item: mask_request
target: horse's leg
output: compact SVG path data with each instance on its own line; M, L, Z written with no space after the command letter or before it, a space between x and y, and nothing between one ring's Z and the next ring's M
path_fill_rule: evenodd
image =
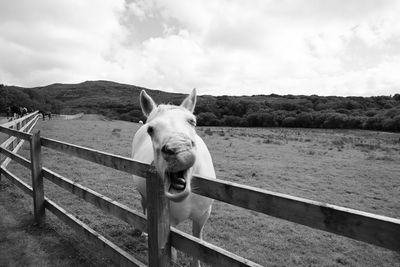
M145 196L143 196L140 192L141 198L141 203L143 211L143 214L146 215L147 211L147 200ZM145 232L141 231L141 236L146 238L146 239L148 238L148 234Z
M203 231L203 228L210 215L211 211L211 205L210 208L198 219L200 220L193 220L192 223L192 230L193 236L194 236L200 239L203 239L202 235ZM195 267L199 267L200 265L200 261L195 257L193 257L192 265L190 266Z
M177 263L177 250L173 247L171 245L171 262L173 263ZM176 227L177 223L173 222L175 221L170 221L170 226L172 227ZM173 266L173 264L170 265Z
M141 203L144 215L146 215L147 210L147 206L146 197L144 196L140 193L141 197Z

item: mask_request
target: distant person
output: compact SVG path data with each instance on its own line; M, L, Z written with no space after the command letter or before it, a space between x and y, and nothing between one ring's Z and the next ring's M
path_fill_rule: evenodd
M39 110L39 112L42 116L42 120L45 121L45 112L43 110Z
M11 107L7 107L6 110L7 115L7 119L11 118L12 116Z
M22 107L21 106L20 111L22 117L28 114L28 109L26 107Z
M46 115L50 121L52 118L52 113L49 111L40 111L41 115L42 113L42 119L45 120Z
M21 112L20 108L16 106L12 106L11 109L11 113L13 117L13 119L16 119L21 117Z

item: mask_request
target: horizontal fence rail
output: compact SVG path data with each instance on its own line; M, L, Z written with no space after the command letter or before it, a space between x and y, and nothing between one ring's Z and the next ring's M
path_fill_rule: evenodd
M205 241L183 232L175 228L171 228L171 242L172 246L181 251L188 254L196 257L203 262L210 264L213 266L224 266L228 267L239 266L243 266L260 267L262 266L251 261L237 255L233 253L227 251L217 246L211 244Z
M29 141L32 135L28 133L22 132L15 130L11 129L1 126L0 127L0 132L2 132L9 135L12 135L18 138L22 139L27 140Z
M77 183L73 182L66 178L50 170L43 168L43 174L45 178L55 184L79 197L92 204L103 211L116 217L142 231L147 231L147 224L146 217L141 213L139 213L111 199L96 192Z
M194 176L192 180L193 187L192 191L195 193L241 207L259 212L275 217L329 232L387 248L393 250L400 250L400 220L388 217L337 206L279 193L273 192L239 184L216 179L212 179L204 177Z
M9 171L3 167L0 167L0 173L4 175L8 180L19 188L27 194L32 197L33 196L33 192L32 187L27 184L21 180L16 176Z
M0 132L7 131L8 129L12 129L17 130L17 134L21 133L21 135L22 135L26 134L23 132L30 132L36 123L38 116L36 112L34 112L23 117L9 122L4 124L0 125ZM1 146L5 148L9 148L13 149L17 146L20 139L18 136L10 136L7 140L2 143ZM9 164L7 162L5 165ZM1 162L1 157L0 160Z
M23 120L17 124L11 125L13 126L17 126L17 127L24 123L29 119L32 118L30 121L18 129L18 131L12 130L10 130L1 126L0 127L0 132L9 132L9 131L21 133L22 132L29 132L27 133L22 133L28 135L29 137L32 136L28 133L31 132L35 125L38 119L38 115L34 116L34 118L31 114L21 118ZM0 146L1 147L5 149L10 148L13 152L17 152L23 144L25 139L21 140L14 136L10 136L7 140L3 142ZM10 161L10 159L5 159L4 162L2 157L0 157L0 161L3 161L0 166L6 167Z
M221 180L198 176L193 176L192 181L192 191L197 194L225 202L240 207L252 210L278 218L376 245L400 252L400 220L388 217L319 202L261 189ZM126 206L66 178L46 168L41 168L41 176L75 195L92 204L103 211L116 217L142 231L148 231L148 222L146 216L131 209ZM39 141L40 145L57 151L124 172L147 178L157 175L154 166L133 160L133 159L59 141L41 137ZM170 232L170 242L173 247L197 258L206 263L219 266L261 266L253 262L171 227ZM139 261L119 248L47 198L44 198L44 206L63 221L90 240L98 247L103 249L115 262L123 265L144 266ZM7 128L17 124L7 123L8 127L0 127L0 132L15 136L10 138L0 146L0 153L27 168L32 168L32 162L16 154L17 149L11 150L6 147L17 138L32 141L32 134ZM1 173L26 193L32 196L32 188L10 172L2 165L0 169ZM30 132L39 119L33 115L31 120L21 128ZM25 123L25 119L15 123Z
M91 242L109 257L113 260L113 262L121 266L135 266L142 267L147 266L142 263L110 241L103 236L98 233L72 215L68 213L49 199L45 199L44 205L47 210L51 211L55 215L62 221L68 225L81 235Z
M4 148L0 146L0 153L2 153L8 157L15 161L21 165L29 169L30 169L31 165L31 162L23 157L19 155L14 152Z
M14 126L18 124L28 120L32 118L34 116L38 114L38 111L35 111L23 117L7 122L1 125L2 126L6 128L9 128Z
M41 138L41 145L63 153L83 159L108 167L121 171L143 177L144 178L154 175L156 171L154 167L142 162L136 161L130 158L119 156L109 153L103 152L85 147L71 144L47 138Z
M29 133L32 129L32 126L35 125L37 120L39 116L37 115L35 116L30 116L26 118L21 122L19 124L26 121L31 118L33 118L27 122L27 123L16 130L9 127L16 126L17 124L7 127L3 125L0 125L0 132L7 134L12 136L9 139L21 138L19 139L29 140L31 135L30 133ZM9 142L5 141L0 145L4 146ZM31 128L27 128L30 127L31 127Z

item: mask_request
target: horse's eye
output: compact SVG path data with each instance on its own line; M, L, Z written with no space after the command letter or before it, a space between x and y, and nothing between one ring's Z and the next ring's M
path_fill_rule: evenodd
M147 129L148 134L151 136L154 132L154 128L151 126L150 125Z
M188 119L188 123L192 125L192 126L196 126L196 120L192 119Z

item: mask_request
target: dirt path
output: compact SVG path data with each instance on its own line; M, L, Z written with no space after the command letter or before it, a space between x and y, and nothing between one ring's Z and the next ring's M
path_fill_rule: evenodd
M87 256L87 254L74 238L66 237L60 234L55 230L54 221L56 219L47 218L48 223L41 227L35 226L33 220L31 201L30 197L25 195L17 188L5 180L4 175L0 184L0 266L100 266L109 265L109 263L92 257Z

